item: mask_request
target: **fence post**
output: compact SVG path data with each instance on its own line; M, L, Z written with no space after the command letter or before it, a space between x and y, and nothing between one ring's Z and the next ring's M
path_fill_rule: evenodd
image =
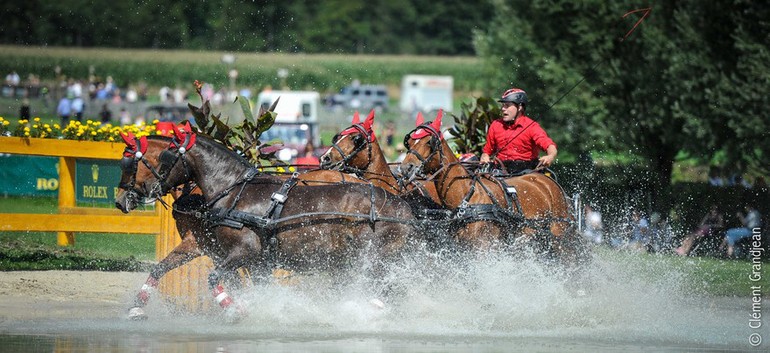
M59 179L58 202L59 209L75 207L75 164L75 158L71 157L59 157ZM74 232L61 232L57 232L57 244L60 246L74 246L75 242Z

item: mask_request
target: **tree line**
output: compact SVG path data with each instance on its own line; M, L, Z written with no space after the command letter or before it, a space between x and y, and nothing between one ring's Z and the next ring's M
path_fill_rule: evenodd
M314 1L296 0L216 1L142 0L137 2L76 0L47 1L41 0L9 0L0 5L4 14L0 42L8 44L61 46L214 50L257 52L453 55L473 55L472 32L483 27L493 10L487 0L472 2L454 0L441 2L422 0L334 0Z

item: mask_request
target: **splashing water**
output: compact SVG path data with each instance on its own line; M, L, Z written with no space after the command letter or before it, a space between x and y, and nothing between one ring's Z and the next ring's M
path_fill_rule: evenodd
M134 350L138 346L159 350L176 347L179 342L198 342L203 351L224 350L234 352L254 350L279 351L325 348L330 351L392 350L405 351L498 351L513 348L528 350L546 350L611 351L621 347L649 350L685 350L692 347L721 349L747 346L745 325L748 310L740 299L706 296L689 287L690 279L653 257L604 250L599 252L580 274L580 281L563 273L559 269L530 257L495 254L457 256L448 254L410 255L388 268L378 280L357 271L371 264L359 264L343 275L309 274L297 275L289 285L276 282L260 283L233 293L246 307L249 316L230 325L222 314L182 315L156 302L149 307L150 320L140 323L117 319L93 319L51 320L15 323L12 330L2 325L5 335L0 335L0 343L16 340L9 333L39 334L43 337L62 336L88 346L95 340L118 340L117 344ZM386 302L382 309L370 304L374 297Z

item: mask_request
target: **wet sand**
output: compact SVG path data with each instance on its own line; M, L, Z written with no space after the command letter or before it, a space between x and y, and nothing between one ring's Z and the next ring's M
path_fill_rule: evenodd
M0 273L0 320L23 320L45 318L99 318L112 317L128 308L133 296L147 277L147 273L135 272L66 271L12 271Z

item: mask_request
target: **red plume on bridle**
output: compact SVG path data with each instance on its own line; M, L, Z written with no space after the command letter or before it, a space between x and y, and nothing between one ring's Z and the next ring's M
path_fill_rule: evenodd
M369 114L362 124L360 121L359 111L355 111L352 122L353 126L342 131L339 135L343 136L358 132L362 132L369 136L369 141L373 142L375 138L375 134L372 128L374 121L374 117L375 113L372 109Z
M121 133L120 135L123 140L127 146L123 152L123 156L130 158L135 157L140 158L146 153L147 147L147 141L146 136L142 136L141 138L137 138L131 131L126 134Z
M374 110L371 110L364 122L363 121L362 125L367 132L369 136L369 140L370 142L374 141L375 137L375 134L372 127L374 122L375 112Z
M196 139L196 135L193 131L188 120L184 125L179 126L173 125L174 136L170 146L172 148L179 148L180 153L184 153L189 150L194 146Z
M438 138L443 140L443 136L441 133L441 127L443 112L443 110L439 110L436 119L428 124L431 129L426 129L421 127L415 130L410 136L413 139L419 139L433 134L431 130L436 134ZM418 113L418 122L421 117ZM418 126L427 126L424 123Z

